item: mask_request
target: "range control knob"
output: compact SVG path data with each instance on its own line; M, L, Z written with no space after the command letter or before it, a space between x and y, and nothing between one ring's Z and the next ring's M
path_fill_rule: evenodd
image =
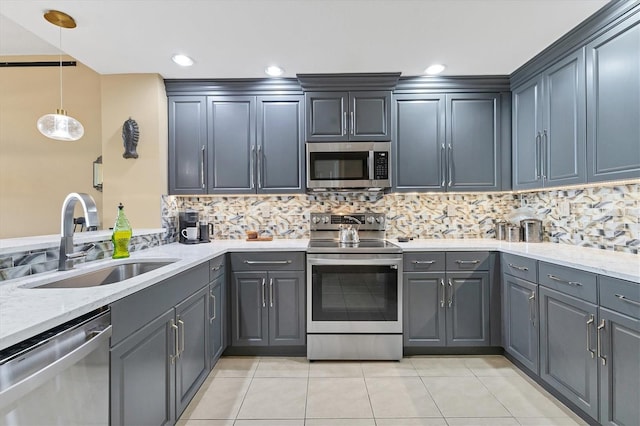
M322 218L322 222L323 224L327 224L331 221L330 220L328 216L323 216Z
M321 220L322 219L318 216L314 216L312 219L312 221L314 224L318 224Z
M372 224L376 221L375 220L374 216L367 216L366 221L367 223Z
M380 224L383 224L385 219L385 217L383 216L380 216L376 217L376 222Z

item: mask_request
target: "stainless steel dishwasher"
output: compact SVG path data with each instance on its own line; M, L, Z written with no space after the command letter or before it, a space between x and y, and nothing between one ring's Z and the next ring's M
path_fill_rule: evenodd
M109 309L99 309L0 352L0 425L43 425L109 425L109 344L112 331Z

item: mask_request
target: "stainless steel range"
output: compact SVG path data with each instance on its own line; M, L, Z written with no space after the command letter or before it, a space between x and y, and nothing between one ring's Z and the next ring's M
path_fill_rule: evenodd
M399 247L384 240L385 232L385 215L376 213L342 214L312 213L310 240L307 252L307 355L309 359L350 359L371 360L375 359L398 360L402 358L402 255ZM352 234L352 230L357 230L356 239Z

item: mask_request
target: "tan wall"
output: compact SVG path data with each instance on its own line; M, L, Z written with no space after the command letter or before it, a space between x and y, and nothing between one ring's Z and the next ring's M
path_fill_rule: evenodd
M160 195L167 193L167 100L163 80L158 74L132 74L130 75L110 75L102 76L102 146L104 169L103 215L105 228L111 227L115 221L118 203L123 202L127 216L133 228L161 228ZM140 156L136 159L126 159L122 157L124 150L122 135L122 125L130 116L138 123L140 135L137 151Z
M0 68L0 238L6 238L59 233L61 204L69 192L85 192L94 197L100 213L102 209L102 194L92 187L92 163L101 153L102 147L100 75L80 63L76 67L63 67L63 106L69 114L80 121L86 130L83 138L75 142L62 142L49 139L40 134L36 127L36 120L44 114L53 113L60 106L59 71L58 67ZM20 57L0 58L3 61L57 61L59 57Z

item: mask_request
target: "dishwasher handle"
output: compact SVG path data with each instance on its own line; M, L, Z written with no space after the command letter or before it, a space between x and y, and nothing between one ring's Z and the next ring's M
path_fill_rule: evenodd
M87 334L88 338L86 342L55 361L18 382L5 389L0 392L0 410L10 405L39 387L76 363L98 348L105 342L109 340L112 334L112 326L110 325L100 331L92 331Z

